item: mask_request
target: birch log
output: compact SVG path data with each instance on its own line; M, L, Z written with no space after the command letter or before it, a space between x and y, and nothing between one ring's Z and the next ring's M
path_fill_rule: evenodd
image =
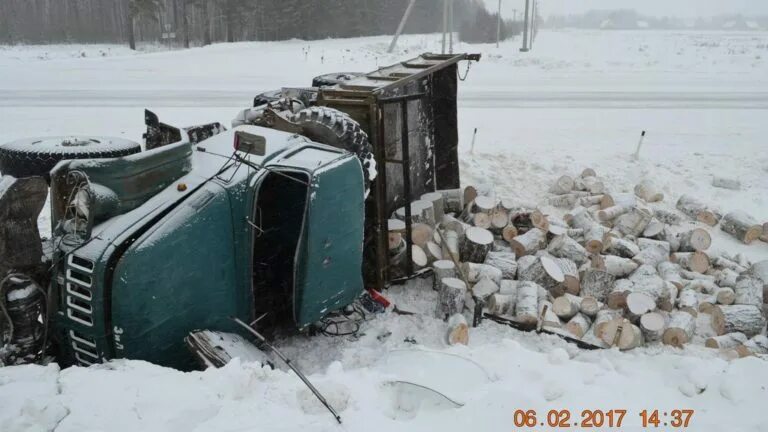
M647 341L660 341L666 328L666 318L661 313L655 312L649 312L640 317L639 325Z
M448 329L446 338L448 345L455 345L460 344L467 345L469 340L469 327L465 318L462 314L458 313L451 316L448 321Z
M762 306L764 302L763 293L763 284L761 280L749 273L745 273L738 278L736 285L734 289L735 295L734 303L736 304Z
M578 313L568 321L565 327L566 330L580 340L591 326L591 321L588 317L580 313Z
M634 189L635 195L647 202L658 202L664 200L664 194L656 186L652 181L648 180L642 180Z
M519 275L519 279L525 281L532 281L543 287L554 297L562 296L565 292L563 284L565 279L563 272L554 260L546 256L542 256L525 269L523 269Z
M583 297L580 303L580 312L593 319L604 306L603 304L593 297L589 296L587 297Z
M622 319L622 311L614 309L603 309L597 312L593 327L593 331L596 337L604 341L609 340L608 346L612 345L613 338L606 337L606 328L610 322L616 319Z
M404 222L400 220L396 219L389 219L388 222L388 230L389 248L390 252L397 251L400 247L406 230L406 226ZM397 252L394 253L396 256Z
M574 187L574 180L571 176L563 175L557 179L555 183L550 187L549 192L557 195L561 195L566 194L572 191Z
M533 228L526 233L513 238L510 244L518 257L526 255L531 255L542 249L546 244L546 232L537 228Z
M654 217L664 224L669 225L680 225L683 221L682 217L678 214L673 212L662 209L654 209Z
M741 185L739 180L717 176L713 176L712 186L720 188L732 190L737 191L741 189Z
M453 213L457 214L461 212L465 204L463 200L464 195L462 189L449 189L445 190L438 190L437 192L441 194L443 199L443 205L444 213Z
M489 313L496 315L513 315L515 311L516 300L516 294L492 294L489 298L486 304Z
M601 210L597 212L598 219L602 222L606 222L611 221L618 217L627 213L633 209L634 207L630 205L618 205L610 207Z
M447 278L456 278L457 274L457 270L455 265L453 261L449 260L438 260L432 263L433 273L434 278L433 289L438 291L440 288L442 279Z
M756 220L744 212L742 211L735 211L725 215L722 219L720 226L721 230L732 235L732 236L746 244L749 244L758 239L762 234L762 226L758 224Z
M761 333L765 325L765 319L763 316L761 308L751 305L732 305L728 306L723 305L712 308L712 326L717 335L736 332L740 332L750 337L755 335Z
M711 236L705 229L698 228L682 233L678 235L679 242L680 242L678 250L680 252L698 252L703 251L709 248L711 244Z
M709 208L704 204L693 197L688 195L681 196L676 205L677 209L689 217L693 219L711 226L715 226L720 219L720 214L716 211Z
M723 268L715 272L715 283L721 287L725 287L734 288L739 277L739 273L727 268Z
M680 274L681 269L679 264L673 263L668 261L664 261L657 265L657 270L659 274L664 280L672 283L679 289L683 287L684 283L682 278Z
M431 192L424 194L419 198L424 201L432 203L433 210L435 223L442 222L445 211L445 207L443 194L439 192Z
M568 294L556 298L552 303L552 310L558 317L565 320L569 320L578 313L580 312L582 299L583 298Z
M547 251L554 256L560 258L565 258L571 260L580 266L588 261L589 254L585 248L567 235L560 235L555 237L554 237L547 248Z
M710 337L705 340L705 347L716 349L732 349L744 344L749 339L743 333L735 332L718 336Z
M696 291L689 289L684 289L680 291L677 305L680 311L688 313L694 317L698 316L699 304L699 300Z
M701 252L679 252L671 255L671 261L679 264L684 268L702 274L706 273L711 264L708 256Z
M609 293L613 286L615 280L614 276L602 270L589 268L585 271L581 281L581 288L580 293L583 297L588 296L595 298L598 302L605 302Z
M463 311L466 292L467 292L467 286L462 280L455 278L444 278L441 282L441 287L437 305L436 316L441 319L445 319Z
M584 231L584 246L587 251L592 254L596 254L601 252L606 241L606 237L608 233L608 229L601 225L595 223Z
M656 308L656 300L646 293L634 292L630 292L626 298L627 312L630 319L635 322L644 314L654 311Z
M614 226L614 228L624 235L628 235L636 237L643 233L643 232L651 221L653 215L649 210L639 207L635 207L629 212L616 219Z
M485 264L498 268L502 274L502 279L514 279L517 272L518 263L517 263L515 254L511 252L489 252L486 257Z
M566 258L553 258L563 272L564 276L564 280L563 284L566 293L574 295L578 295L580 292L580 277L577 265L574 261Z
M608 247L606 251L611 254L625 258L632 258L640 252L640 248L633 242L629 240L625 239L617 238L612 238Z
M634 290L634 283L627 279L619 279L614 283L606 297L606 303L610 309L622 309L626 308L626 297Z
M466 262L460 264L460 269L458 270L458 274L463 274L466 278L468 283L473 284L479 282L482 278L487 278L493 281L495 284L500 285L503 274L501 270L490 265Z
M604 193L601 202L600 207L603 209L617 205L626 205L635 206L637 202L636 196L632 193L626 193L612 194Z
M474 227L467 229L463 238L461 239L459 248L460 252L461 260L466 262L481 263L485 261L486 256L492 247L493 241L493 235L486 229Z
M670 321L662 336L662 341L665 345L669 345L681 348L692 339L695 329L696 321L692 315L686 312L680 311L675 311L670 314Z
M735 303L736 297L734 290L730 288L719 288L715 293L715 297L718 304L725 305L730 305Z
M517 321L525 325L535 326L538 321L538 294L540 286L534 282L526 281L518 283L517 294L517 300L515 306L515 317Z
M635 271L639 266L636 262L630 259L620 257L611 255L600 256L596 255L597 267L619 278L625 277Z

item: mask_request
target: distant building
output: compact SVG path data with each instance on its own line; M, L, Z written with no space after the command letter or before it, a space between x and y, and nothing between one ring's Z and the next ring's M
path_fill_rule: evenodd
M642 20L638 20L636 23L637 28L640 29L648 29L650 28L650 24L646 21Z
M721 27L726 30L762 30L763 28L755 21L745 19L741 17L735 19L727 20Z

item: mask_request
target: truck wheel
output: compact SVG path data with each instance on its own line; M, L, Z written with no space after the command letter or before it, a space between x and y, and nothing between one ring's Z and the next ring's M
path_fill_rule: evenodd
M367 197L371 182L376 178L376 163L373 156L372 147L368 137L359 124L348 115L336 109L316 106L302 110L292 115L291 121L301 126L306 137L316 142L333 146L348 151L357 155L363 168L365 192Z
M314 78L312 82L312 87L324 87L333 86L340 83L351 80L364 74L360 73L348 72L336 72L338 73L333 73L321 75Z
M140 144L120 138L75 136L77 137L54 137L28 138L8 143L0 146L0 173L13 176L19 178L35 176L42 176L48 179L50 172L59 161L77 159L94 159L120 157L141 152Z

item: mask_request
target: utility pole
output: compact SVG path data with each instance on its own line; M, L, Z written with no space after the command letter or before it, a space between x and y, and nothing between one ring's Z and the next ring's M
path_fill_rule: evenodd
M528 46L529 28L528 21L529 17L530 5L530 0L526 0L525 5L524 27L523 36L523 47L519 50L522 52L528 52L529 50Z
M399 37L401 34L412 10L416 0L411 0L399 24L393 39L391 43L387 52L390 53L394 50Z
M499 0L498 2L498 6L497 27L497 38L496 47L499 48L500 39L501 21L501 0Z
M449 39L449 53L453 55L453 44L454 24L454 10L453 8L454 0L448 0L449 2Z
M537 35L537 22L538 4L538 0L533 0L531 20L531 30L530 47L528 47L532 49L535 39Z
M444 54L446 53L446 42L448 27L448 0L443 0L443 23L442 44L442 48L441 53Z

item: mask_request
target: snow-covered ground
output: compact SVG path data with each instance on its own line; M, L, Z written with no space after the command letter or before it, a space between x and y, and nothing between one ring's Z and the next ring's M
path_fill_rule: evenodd
M365 323L356 338L295 337L280 343L342 412L343 428L316 404L294 375L236 363L220 370L186 374L139 362L121 361L91 368L21 367L0 369L0 431L35 430L215 431L276 430L514 430L513 411L535 409L542 420L548 409L571 410L577 422L583 409L628 409L622 430L639 430L641 409L695 409L691 431L768 431L760 414L768 393L768 364L756 358L727 362L708 349L693 346L683 350L652 346L629 352L583 352L555 338L525 334L487 322L471 332L469 347L445 348L442 323L427 316L385 314ZM768 222L768 33L638 32L561 31L540 33L533 53L518 53L518 40L495 45L458 45L458 50L484 53L460 87L459 127L462 173L465 183L494 183L498 195L539 204L552 179L592 166L612 189L629 191L642 178L653 178L664 190L668 207L684 192L727 209L742 209ZM226 123L260 91L289 85L308 85L313 75L343 70L367 71L425 51L439 51L439 35L405 36L395 53L385 54L389 38L225 44L184 51L134 53L117 46L0 47L0 142L33 135L85 134L114 135L140 140L145 106L169 123L192 124L216 120ZM419 284L387 293L402 307L429 315L434 294ZM768 259L768 244L741 245L713 229L713 248L743 253L753 259ZM433 382L448 376L455 381L435 385L464 406L457 409L445 401L391 381ZM738 178L743 186L739 193L711 187L712 174ZM642 130L648 131L639 162L629 160ZM475 127L478 131L474 149L470 145Z

